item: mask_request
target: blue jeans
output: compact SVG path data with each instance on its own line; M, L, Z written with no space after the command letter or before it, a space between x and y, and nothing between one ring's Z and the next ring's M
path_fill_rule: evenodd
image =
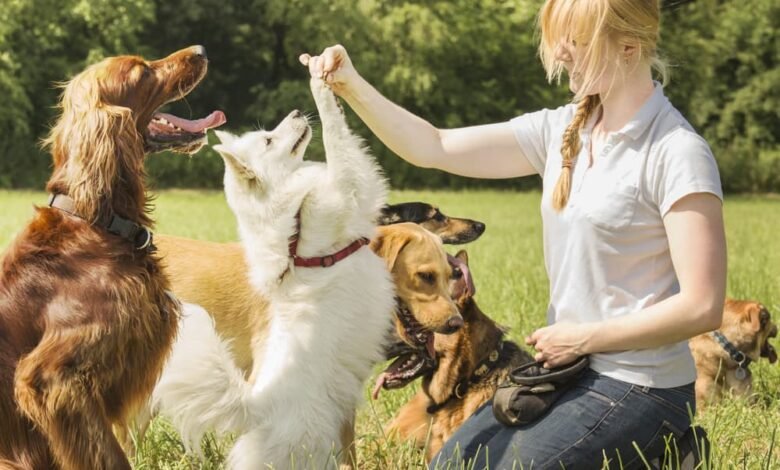
M695 396L693 383L679 387L663 389L633 385L587 370L585 374L557 401L547 413L533 423L518 427L505 427L494 418L491 403L486 404L464 423L433 459L430 468L449 469L489 469L600 469L608 460L610 468L646 468L637 450L648 460L663 454L666 446L665 437L672 435L679 439L691 423L690 419L695 410Z

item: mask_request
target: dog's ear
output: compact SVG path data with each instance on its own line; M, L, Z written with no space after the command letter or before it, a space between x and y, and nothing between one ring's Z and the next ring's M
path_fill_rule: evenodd
M229 144L218 144L211 147L221 155L225 163L225 164L230 166L241 177L247 180L259 181L259 179L254 171L244 163L242 159L232 150Z
M467 250L459 250L455 256L455 257L462 261L462 262L468 266L468 255L466 251Z
M229 145L235 142L239 138L227 131L215 130L215 136L219 139L221 144Z
M389 271L392 271L396 263L398 256L402 250L411 240L410 235L404 232L393 230L380 230L378 234L371 240L370 247L374 253L384 259L387 265Z

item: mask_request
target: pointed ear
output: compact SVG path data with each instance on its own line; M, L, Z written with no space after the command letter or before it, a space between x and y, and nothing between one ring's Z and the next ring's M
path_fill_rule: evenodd
M467 250L461 250L454 256L457 258L462 261L462 262L468 266L468 255L466 251Z
M226 165L228 165L235 170L238 175L243 178L249 180L254 180L259 181L259 179L253 170L246 165L239 156L237 156L229 146L224 144L218 144L211 147L218 152L223 159Z
M384 259L387 265L389 272L393 270L397 260L398 256L404 247L412 240L408 233L397 230L391 225L386 227L380 227L377 235L371 240L370 247L374 253Z
M238 137L226 131L214 130L215 134L222 144L232 144Z

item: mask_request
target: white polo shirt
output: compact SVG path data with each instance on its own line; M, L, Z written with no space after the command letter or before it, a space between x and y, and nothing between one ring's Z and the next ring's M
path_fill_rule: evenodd
M555 109L525 114L510 121L522 152L543 178L542 212L544 256L550 283L550 302L547 313L548 323L565 320L582 323L599 321L639 311L679 292L679 284L674 269L662 218L677 200L691 193L709 192L723 200L717 165L708 145L665 97L661 85L656 83L654 92L628 124L618 132L612 133L589 169L589 135L596 116L581 131L582 149L573 168L571 193L567 207L560 214L551 207L551 196L561 171L560 141L577 108L572 104ZM591 369L610 377L638 385L665 388L683 385L695 381L696 369L686 341L652 349L592 354Z

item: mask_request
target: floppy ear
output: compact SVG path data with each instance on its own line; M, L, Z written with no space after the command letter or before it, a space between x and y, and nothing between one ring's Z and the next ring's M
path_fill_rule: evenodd
M468 255L465 249L463 250L458 251L455 257L459 259L465 264L468 266Z
M109 209L115 184L119 178L124 178L124 184L133 187L134 192L143 193L143 181L139 178L130 178L142 171L144 154L142 138L136 130L131 110L125 107L103 103L94 73L100 69L98 64L77 76L65 85L60 102L62 113L44 144L50 147L54 160L55 170L48 186L49 190L66 192L75 202L77 212L86 219L92 221L100 217L101 212Z
M388 229L392 226L385 230L380 230L378 235L371 240L370 247L376 254L385 260L389 271L393 270L397 260L398 256L402 250L411 240L410 234L396 230Z
M239 176L247 180L254 180L259 181L259 179L253 170L247 166L235 152L230 148L229 144L218 144L211 147L221 155L226 165L228 165L235 170Z

